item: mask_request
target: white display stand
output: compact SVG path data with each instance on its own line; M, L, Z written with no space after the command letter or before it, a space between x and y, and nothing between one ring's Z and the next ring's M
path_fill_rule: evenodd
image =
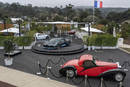
M123 46L124 39L123 38L119 38L117 44L119 46Z

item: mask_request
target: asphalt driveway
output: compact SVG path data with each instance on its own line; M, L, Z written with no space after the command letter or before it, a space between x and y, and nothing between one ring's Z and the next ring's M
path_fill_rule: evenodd
M48 60L51 59L54 63L58 63L59 64L55 64L51 63L48 65L52 67L51 71L53 72L49 72L48 75L49 78L63 82L79 86L80 87L84 87L85 82L81 80L85 77L80 77L76 79L71 80L64 77L60 78L56 78L55 76L58 76L58 70L61 64L62 64L66 61L76 58L79 58L81 55L86 54L91 54L96 58L100 60L107 61L121 62L120 63L122 66L124 62L128 61L126 65L126 66L130 71L130 67L128 63L129 61L130 63L130 54L128 54L120 50L101 50L91 51L87 51L87 50L82 53L70 55L45 55L33 53L31 50L25 50L21 52L23 53L14 57L14 61L13 65L8 68L12 68L29 73L37 75L36 74L38 71L39 73L38 65L38 61L40 61L40 64L43 66L45 66ZM87 86L85 87L98 87L100 84L100 79L98 78L88 78ZM130 82L130 73L128 72L127 71L127 75L123 83L124 87L129 87L130 85L129 80ZM111 81L106 81L105 79L105 83L106 87L117 87L117 85L118 83ZM2 50L0 50L0 65L4 66ZM57 61L60 59L62 59L60 58L65 59L60 62ZM46 77L48 76L45 75L40 75ZM54 75L51 74L53 73Z

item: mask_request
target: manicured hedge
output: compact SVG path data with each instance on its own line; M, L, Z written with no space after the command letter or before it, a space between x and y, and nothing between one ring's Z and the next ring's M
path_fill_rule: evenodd
M4 41L11 40L14 38L11 36L0 36L0 46L4 46Z
M85 44L89 46L116 46L117 42L117 38L112 36L112 35L107 34L105 35L94 35L89 37L87 36L83 37L85 38L83 39Z
M14 42L17 43L18 46L28 46L32 43L33 39L32 37L26 36L22 36L24 37L20 37L14 38Z
M4 46L4 41L6 40L10 40L17 44L19 46L29 46L32 42L34 40L33 37L27 36L20 37L6 36L0 36L0 46Z

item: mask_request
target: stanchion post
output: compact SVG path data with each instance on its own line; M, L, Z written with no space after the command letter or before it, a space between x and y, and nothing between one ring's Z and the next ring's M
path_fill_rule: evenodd
M101 77L101 82L100 85L101 83L100 87L103 87L103 77Z
M66 71L66 81L68 81L69 80L68 75L68 71Z
M40 67L39 66L40 62L38 60L37 64L38 62L39 71L35 74L40 75L41 75Z
M121 82L123 81L119 82L119 86L117 87L123 87L123 82Z
M49 69L51 69L51 67L47 66L47 68L46 75L49 80L50 78L48 77L49 73Z
M85 76L85 87L87 86L87 80L88 76L86 74Z

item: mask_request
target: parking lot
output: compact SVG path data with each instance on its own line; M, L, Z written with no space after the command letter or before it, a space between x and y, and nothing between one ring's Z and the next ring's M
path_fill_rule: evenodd
M79 87L84 87L85 85L84 77L79 77L75 79L71 80L64 77L60 78L56 78L55 76L59 76L58 74L58 70L61 64L62 64L67 61L75 58L79 58L81 55L86 54L90 54L94 56L96 58L100 60L107 61L121 62L120 63L122 66L124 63L124 62L128 61L126 65L126 68L130 70L129 61L130 63L130 54L128 54L118 49L116 50L103 50L87 51L87 50L83 52L78 54L68 55L45 55L33 53L31 50L22 50L22 54L15 56L14 59L13 65L8 68L12 68L29 73L37 75L36 74L38 71L39 73L38 61L40 61L40 64L43 66L45 66L48 60L50 59L54 62L53 63L49 63L49 66L52 67L51 70L53 72L48 72L48 74L41 75L39 76L50 77L48 78L56 80L70 84L77 85ZM86 87L100 87L100 78L88 78L87 85ZM117 84L119 83L108 80L107 82L105 79L104 83L105 83L104 87L118 87ZM124 87L129 87L130 85L129 80L130 82L130 75L129 71L128 71L125 79L123 83ZM0 52L1 59L0 57L0 65L4 66L2 50ZM63 60L59 62L58 62L61 58ZM53 64L56 63L58 64Z

